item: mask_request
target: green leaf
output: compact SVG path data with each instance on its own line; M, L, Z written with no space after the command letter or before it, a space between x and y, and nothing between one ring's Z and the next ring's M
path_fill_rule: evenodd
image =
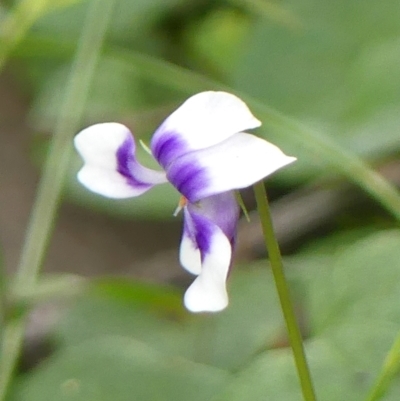
M329 330L336 325L353 321L372 320L377 324L397 322L400 326L400 305L398 299L400 292L400 249L398 245L400 241L400 232L395 229L371 235L347 247L343 246L320 266L318 271L315 267L311 267L308 274L313 273L313 280L309 280L308 292L310 303L309 307L312 314L312 326L319 332L323 330Z
M124 401L128 400L149 401L176 401L183 400L203 401L210 400L218 392L227 381L229 375L221 370L192 363L178 357L168 357L131 338L113 336L105 338L91 340L74 347L70 347L59 352L54 355L29 376L25 379L21 380L15 391L15 399L21 401L55 401L67 399L71 400L94 401Z
M180 0L118 0L112 18L109 37L114 41L129 42L140 35L144 35L157 19L171 8L179 4ZM71 7L52 13L39 21L35 26L35 31L40 33L58 37L66 40L77 39L79 30L82 25L83 21L88 5L88 1L84 1Z
M264 268L234 273L229 283L230 305L224 312L216 314L193 315L183 309L181 293L169 288L123 280L103 280L93 284L94 288L77 300L75 305L58 326L56 334L61 346L78 344L91 338L107 335L119 335L128 336L144 342L163 352L219 367L234 370L246 363L256 354L282 341L285 337L283 324L272 279L266 268Z
M230 279L228 287L230 302L229 307L224 311L213 316L208 333L207 362L219 367L236 370L245 364L261 351L274 347L281 342L286 340L285 329L272 276L267 264L263 262L261 266L257 264L248 269L234 272Z
M247 400L262 401L269 399L283 401L301 401L302 397L292 355L289 349L268 351L260 356L246 368L237 375L220 395L212 401L243 401ZM318 340L307 344L306 349L312 376L314 380L317 396L319 400L329 401L348 400L356 401L361 400L369 384L363 373L352 366L348 357L340 352L328 342L323 340Z
M0 43L0 69L2 68L10 53L26 35L34 23L48 13L56 9L61 8L80 1L81 0L58 0L54 1L46 0L23 0L16 2L16 4L8 13L1 16Z
M290 29L263 21L256 22L244 52L240 53L242 59L231 69L233 85L239 90L252 96L304 121L326 135L331 137L344 148L349 149L356 154L375 159L394 154L400 149L398 115L395 111L400 107L400 92L395 89L400 86L399 59L399 24L400 12L396 0L390 0L383 5L372 1L321 1L316 4L306 1L289 1L282 4L294 12L302 22L302 28ZM279 140L286 149L295 151L300 162L295 169L289 169L282 173L291 180L313 176L319 172L309 153L298 147L292 137L282 138L281 132L273 130L267 134L275 141Z

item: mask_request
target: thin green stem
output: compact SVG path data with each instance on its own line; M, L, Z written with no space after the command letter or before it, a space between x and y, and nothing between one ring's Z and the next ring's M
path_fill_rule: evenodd
M395 341L386 357L386 358L380 373L375 383L365 401L376 401L382 398L385 394L390 384L394 377L400 370L400 333L398 333Z
M6 320L7 310L7 277L3 261L2 252L0 248L0 345L4 337L5 324ZM2 352L1 345L0 348L0 359L1 361Z
M113 1L109 0L97 0L91 2L71 70L70 78L65 91L65 100L62 106L41 180L28 228L14 285L14 292L19 293L29 291L36 283L55 221L64 181L69 164L72 136L76 131L83 112L89 87L98 59L106 30L112 13ZM20 352L25 328L25 319L20 317L7 322L2 345L2 358L0 362L0 401L5 399Z
M307 401L315 401L316 398L310 373L306 358L301 334L294 311L287 282L285 277L281 254L275 235L265 187L262 181L254 185L254 190L266 245L273 274L279 298L287 328L291 347L293 352L296 367L304 399Z

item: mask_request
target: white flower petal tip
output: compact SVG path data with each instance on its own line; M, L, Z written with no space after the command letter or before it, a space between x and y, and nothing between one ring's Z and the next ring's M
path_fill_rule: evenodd
M201 272L185 293L184 300L185 307L192 312L215 312L220 311L227 307L228 303L228 297L226 289L226 282L231 261L232 249L230 242L220 228L214 225L209 225L212 231L204 241L208 244L206 247L207 251L201 251L203 255L203 259L201 265ZM201 244L198 248L202 249Z
M107 123L101 123L90 126L84 129L75 136L74 141L75 148L86 162L86 158L99 160L103 165L105 162L103 158L105 152L106 156L110 156L110 152L115 152L111 155L115 156L117 150L131 133L127 127L118 123L111 122ZM115 164L115 160L111 161Z
M151 170L144 167L138 163L135 157L135 143L132 135L128 128L121 124L115 123L103 123L91 126L78 133L74 139L74 145L84 161L84 165L78 173L78 180L87 188L93 192L97 193L106 197L118 199L128 198L137 196L145 192L155 184L159 183L166 182L165 173Z
M224 310L229 304L228 296L225 288L211 288L206 281L202 280L200 275L187 290L184 297L184 303L186 308L191 312L197 313L204 312L218 312Z

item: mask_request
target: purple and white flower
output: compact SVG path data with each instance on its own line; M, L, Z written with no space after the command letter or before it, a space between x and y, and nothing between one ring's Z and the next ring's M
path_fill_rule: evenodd
M150 151L164 171L155 171L140 164L135 155L135 140L128 128L118 123L104 123L91 126L80 132L75 138L75 146L83 159L84 165L78 174L79 181L91 191L112 198L127 198L141 195L155 185L170 182L182 195L180 203L184 216L183 234L180 249L180 262L185 269L197 277L185 293L184 302L187 309L194 312L223 310L227 305L226 280L229 272L236 233L236 227L239 215L239 207L236 201L234 190L249 186L297 159L285 155L278 147L262 139L241 131L258 127L262 124L252 115L245 103L235 96L224 92L203 92L189 98L161 124L152 137Z

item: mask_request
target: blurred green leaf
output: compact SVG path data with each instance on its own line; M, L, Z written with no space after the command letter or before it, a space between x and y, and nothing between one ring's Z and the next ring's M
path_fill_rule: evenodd
M236 64L241 54L244 50L243 43L251 27L251 23L248 17L237 10L230 8L218 8L212 13L200 21L196 21L188 27L184 39L185 43L185 47L191 58L203 67L203 71L207 69L207 62L210 72L216 72L220 74L229 74Z
M94 288L81 297L56 330L61 350L48 363L48 367L37 370L27 382L24 394L34 394L39 383L48 383L44 371L60 380L59 365L69 364L69 352L74 349L81 350L92 343L107 344L110 336L118 343L121 337L129 337L131 342L141 341L171 357L180 357L237 372L213 397L213 401L232 400L262 400L270 398L286 401L301 400L296 374L290 349L272 349L285 346L286 337L272 278L264 261L234 272L229 284L230 304L226 311L212 315L191 315L183 310L180 293L163 287L120 280L101 280L94 284ZM287 260L287 270L305 331L309 337L305 345L317 391L320 400L333 401L344 399L362 400L373 382L384 358L400 326L400 276L400 234L396 229L372 234L359 241L353 236L342 237L342 242L333 236L331 249L327 238L324 247L316 247L315 254L311 249ZM393 385L384 400L395 401L400 395L400 385ZM102 351L96 349L96 365L101 366ZM62 383L78 376L63 376ZM101 372L94 376L105 383ZM152 376L147 370L140 367L144 375ZM118 352L112 351L116 359L121 358ZM158 377L155 387L164 380ZM120 365L128 369L123 358Z
M182 3L182 0L118 0L112 18L110 29L109 38L114 41L122 43L130 43L140 35L142 35L165 13L173 7ZM82 25L83 21L88 5L87 0L59 12L54 12L50 14L38 21L34 28L35 32L57 37L62 40L74 40L78 37L77 33Z
M255 355L264 350L275 346L286 341L285 326L283 320L273 279L266 261L241 271L237 271L232 274L228 288L230 299L229 307L224 311L212 317L213 331L208 350L208 362L215 366L236 370L242 367Z
M238 63L233 66L231 79L237 89L265 102L288 114L296 116L327 135L334 136L335 141L356 154L378 159L397 152L400 148L400 131L397 111L400 106L400 93L396 88L400 87L399 60L399 25L400 11L396 0L387 1L384 5L373 1L329 1L313 2L288 0L282 4L296 14L303 23L303 28L292 30L262 21L257 22ZM288 179L297 180L316 175L319 171L308 153L298 147L291 137L283 138L280 132L273 129L268 134L273 141L279 140L288 151L296 152L299 161L295 169L287 169L282 174Z
M182 293L173 287L161 286L144 282L128 281L124 278L109 278L105 279L99 279L92 282L93 288L92 290L93 294L98 295L129 305L141 305L145 308L161 314L165 314L174 319L179 319L183 317L184 313L184 309L182 303Z
M192 315L182 309L182 293L163 287L120 280L103 280L94 284L95 288L78 300L75 306L62 321L57 333L62 344L76 344L96 336L113 335L131 336L171 355L179 355L192 360L231 370L238 368L251 359L253 355L280 342L284 336L284 328L272 279L266 268L234 273L229 288L231 301L230 307L221 314Z
M143 97L139 88L139 84L137 78L128 66L116 60L102 57L100 61L93 78L93 85L88 97L87 106L85 112L85 121L107 121L111 119L121 119L136 109L143 106ZM46 76L33 104L30 115L36 129L51 132L54 128L55 121L59 113L63 96L62 88L64 88L68 79L69 65L64 64Z
M263 401L269 399L283 401L301 401L302 397L292 355L289 349L268 351L260 356L244 370L238 373L236 377L218 397L212 401L243 401L251 399L253 401ZM340 352L328 342L323 340L318 340L307 344L307 355L315 385L318 399L326 401L351 400L355 401L362 400L368 385L363 373L352 366L348 357Z
M396 326L400 328L400 305L397 301L400 296L400 234L398 230L393 230L371 235L364 239L357 241L352 245L339 249L319 267L315 265L305 269L304 274L313 276L309 281L308 295L310 312L312 316L312 330L316 330L319 334L343 323L347 324L352 321L363 322L373 321L377 324L393 324L394 334Z
M21 381L15 392L14 400L25 401L60 401L66 399L88 401L118 401L135 400L146 401L163 400L176 401L197 400L201 401L210 400L222 387L226 383L229 376L225 371L192 363L180 358L166 356L157 352L143 343L138 342L130 338L113 336L105 338L90 340L74 347L69 347L54 355L37 369L35 373Z
M49 300L73 298L80 295L87 288L88 282L82 277L70 274L46 274L36 284L34 287L15 288L15 290L11 289L11 295L10 297L11 301L17 304L25 304L30 307L38 303L45 302Z
M0 35L0 69L2 68L9 54L18 44L24 37L35 22L51 11L79 2L80 0L23 0L15 2L16 4L7 14L2 12Z
M297 282L295 294L303 294L303 300L298 306L302 312L303 320L310 326L305 329L310 337L306 342L306 351L319 399L327 401L345 400L363 400L378 373L384 358L400 327L400 305L398 301L400 297L400 233L397 229L373 234L350 245L343 242L338 246L337 239L333 238L335 251L322 253L322 248L317 246L315 254L310 250L288 260L288 276ZM237 373L236 377L226 389L214 401L264 400L270 398L282 401L300 400L301 396L292 355L289 349L283 350L269 350L257 357L246 367ZM390 401L398 400L400 394L400 385L395 382L383 400Z

